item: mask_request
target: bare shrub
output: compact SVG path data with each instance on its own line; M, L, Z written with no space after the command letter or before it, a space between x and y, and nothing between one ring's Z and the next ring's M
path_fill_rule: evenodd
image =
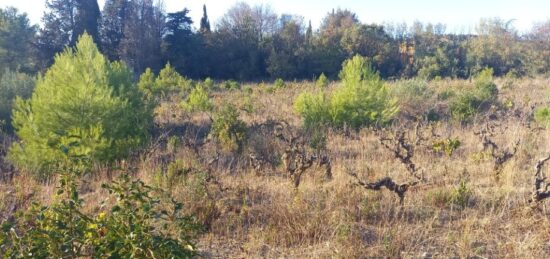
M495 128L497 127L494 125L490 125L488 122L485 127L474 133L478 135L483 146L483 151L487 152L491 155L493 163L493 172L495 173L495 177L498 179L500 176L504 167L504 164L508 162L517 153L520 142L520 139L516 140L510 148L503 148L496 144L492 138L496 135Z
M414 155L414 147L405 136L405 131L396 132L393 137L387 137L386 133L379 132L379 143L393 153L394 157L404 165L411 176L415 177L415 180L401 184L397 183L389 177L384 177L376 181L371 183L360 180L356 173L347 171L348 174L356 179L356 184L363 187L368 190L381 190L381 187L385 187L389 190L396 193L400 200L400 204L403 204L405 193L409 188L418 184L419 183L424 181L419 169L413 161L411 160Z
M534 206L535 206L546 198L550 198L550 183L547 183L546 180L547 179L543 174L542 169L545 163L550 159L550 155L549 155L539 160L536 164L534 168L535 174L534 188L530 202Z

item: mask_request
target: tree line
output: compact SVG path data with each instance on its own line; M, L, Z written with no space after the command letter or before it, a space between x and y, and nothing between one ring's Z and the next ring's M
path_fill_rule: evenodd
M73 47L81 34L86 31L110 61L123 60L132 70L136 78L148 68L157 73L168 62L181 74L191 78L235 79L248 81L281 78L286 80L315 78L323 73L332 78L336 77L343 61L356 55L365 56L383 78L391 78L420 76L428 79L438 77L466 78L488 67L492 68L496 76L509 75L519 76L546 73L550 70L550 21L536 24L529 33L520 34L513 26L513 22L495 18L481 20L473 34L448 33L444 24L425 24L416 22L410 26L404 23L368 24L360 22L356 14L349 10L336 9L327 13L318 29L313 30L312 25L301 16L275 13L269 6L263 5L252 6L244 2L237 3L224 14L212 29L206 6L202 7L203 15L196 28L187 8L168 14L157 0L107 0L101 11L96 0L47 0L41 27L31 24L26 15L11 7L0 9L0 74L7 69L33 74L45 71L53 62L55 56L68 46Z

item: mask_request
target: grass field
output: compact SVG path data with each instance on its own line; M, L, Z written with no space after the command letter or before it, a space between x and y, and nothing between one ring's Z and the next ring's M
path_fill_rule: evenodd
M208 112L187 113L179 106L183 98L176 93L164 99L156 109L155 136L147 150L119 163L115 169L99 167L82 179L81 192L87 211L95 212L108 194L99 187L122 172L129 172L150 184L170 191L205 227L198 241L199 252L207 258L275 257L306 258L550 258L550 203L546 199L535 205L530 201L535 185L535 166L538 160L550 154L550 132L532 120L535 107L550 106L550 78L539 77L518 79L504 78L495 79L499 90L498 99L504 108L491 108L464 124L448 117L448 103L443 96L447 90L466 91L473 83L465 80L441 80L428 82L429 95L422 92L399 96L401 110L391 126L383 130L359 129L327 130L325 147L317 150L305 146L299 155L318 158L303 173L298 185L289 177L283 156L290 146L287 140L293 135L311 141L315 136L303 131L301 118L294 112L293 102L303 90L320 91L313 82L286 82L284 87L276 88L269 84L244 84L240 90L213 89L210 94L214 104L231 103L239 108L241 118L247 125L247 141L240 152L229 151L207 137L211 124ZM55 190L55 178L41 183L29 176L15 172L14 176L0 182L0 222L27 208L32 201L49 202ZM402 204L395 193L385 188L369 190L357 184L358 180L370 183L387 176L398 184L415 183L405 193ZM0 142L0 170L12 172L2 159L11 139L5 135ZM402 143L412 146L410 154L401 149L395 139L399 131L404 133ZM421 117L429 110L441 115L439 121L429 121ZM331 177L327 177L326 165L318 165L321 157L330 159ZM445 140L458 140L460 144L445 151ZM399 161L394 150L401 156L410 155L410 164ZM414 164L418 179L406 167ZM543 174L550 175L550 164L542 169ZM338 87L338 83L331 83L325 92ZM401 82L389 82L391 89Z

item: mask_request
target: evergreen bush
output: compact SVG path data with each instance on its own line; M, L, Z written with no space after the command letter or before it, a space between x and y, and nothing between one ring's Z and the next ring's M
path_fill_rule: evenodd
M535 121L543 127L548 128L550 127L550 108L546 107L543 107L536 109L534 113L534 117Z
M222 106L218 112L214 116L212 127L210 134L210 136L216 139L224 148L228 150L240 152L245 143L246 139L246 135L247 129L245 123L239 119L239 112L234 106L226 104Z
M143 100L143 95L132 81L133 73L121 62L109 62L99 51L90 36L86 34L79 39L74 50L68 48L62 53L56 56L55 62L42 77L38 78L35 90L30 100L16 99L13 112L13 126L20 141L11 146L8 159L21 170L47 175L56 168L56 161L60 160L63 154L60 148L64 140L74 135L88 139L78 145L94 162L105 163L128 156L130 152L146 143L149 136L149 129L152 123L152 110L150 105Z
M327 77L326 77L324 73L321 73L321 74L316 81L316 86L320 88L324 88L328 86L329 85L329 81Z
M345 61L340 76L342 82L340 87L334 90L331 95L314 95L306 93L299 96L295 105L295 109L303 118L306 127L316 126L320 123L328 122L331 125L338 128L346 125L356 128L363 126L376 124L381 125L388 123L395 115L399 110L396 99L391 97L386 85L379 76L368 63L366 58L357 55L351 59Z

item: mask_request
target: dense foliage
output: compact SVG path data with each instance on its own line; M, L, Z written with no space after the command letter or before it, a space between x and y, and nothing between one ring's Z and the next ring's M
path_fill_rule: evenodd
M97 162L105 162L124 157L135 148L145 143L152 120L150 105L143 101L142 95L133 82L132 75L123 63L109 62L98 50L90 36L83 35L74 49L67 49L55 58L55 62L45 75L37 80L36 88L30 100L16 99L13 115L13 125L21 141L13 145L10 150L10 159L18 168L34 172L47 173L52 170L62 154L60 148L62 141L75 135L88 140L80 147Z
M47 0L42 29L32 26L25 15L12 8L0 10L0 58L2 65L14 70L21 69L25 72L34 72L37 68L44 71L53 61L53 57L67 46L74 46L77 38L84 30L90 33L100 48L110 60L123 60L137 76L150 67L155 74L169 61L182 76L193 78L212 77L218 79L251 80L274 78L291 79L310 79L323 73L330 78L336 78L342 62L358 54L366 57L383 78L419 76L428 79L442 77L467 78L488 67L492 68L496 76L507 75L531 75L550 71L549 50L548 45L550 22L537 23L531 31L520 34L513 28L513 21L505 21L497 18L481 20L473 34L460 34L448 32L444 24L423 24L417 21L411 25L387 23L383 25L361 23L357 15L348 10L336 9L326 15L318 30L313 30L310 21L307 26L302 16L284 14L278 15L268 6L262 5L252 6L243 2L235 4L220 19L215 27L211 28L205 5L199 29L194 29L189 9L168 13L164 11L162 5L154 1L107 0L102 10L98 10L97 1Z
M106 202L114 202L110 209L104 208L96 215L83 211L84 202L79 195L74 172L62 174L55 201L49 205L33 204L28 211L14 222L5 222L0 233L0 253L6 258L80 258L84 257L99 258L188 258L197 255L192 240L198 229L192 218L182 214L182 204L163 196L161 191L145 184L139 180L132 180L125 173L117 181L101 186L111 195Z

